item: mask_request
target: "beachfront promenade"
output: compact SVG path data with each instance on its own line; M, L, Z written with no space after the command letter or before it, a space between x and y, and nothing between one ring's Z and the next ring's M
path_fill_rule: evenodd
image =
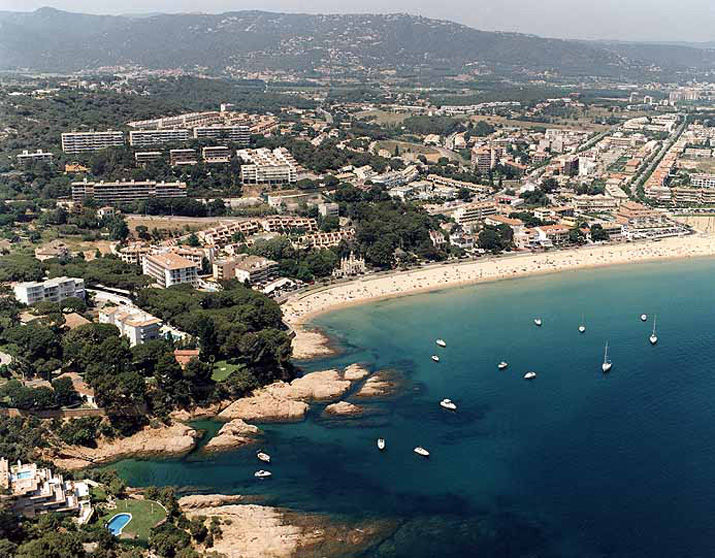
M381 299L456 286L502 279L603 266L681 258L705 257L715 255L715 235L698 234L683 237L674 237L656 241L594 245L588 245L572 249L537 253L525 252L485 258L474 261L437 264L411 270L368 275L349 282L326 286L298 293L288 299L282 306L285 320L295 331L293 345L295 358L302 359L330 353L326 338L318 332L302 327L317 315L343 306Z

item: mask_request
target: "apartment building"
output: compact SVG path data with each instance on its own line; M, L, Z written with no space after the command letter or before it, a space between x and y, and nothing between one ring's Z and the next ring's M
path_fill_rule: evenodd
M213 228L198 232L198 238L204 245L215 246L223 246L233 241L234 234L244 239L258 233L263 230L259 221L250 221L226 223Z
M131 146L140 148L149 146L166 144L171 143L182 143L188 141L190 137L189 129L158 129L156 130L133 130L129 132L129 141Z
M419 177L419 171L417 167L413 165L409 165L403 169L398 171L389 172L374 176L370 179L374 184L381 185L391 188L407 184L415 180Z
M170 157L170 166L196 165L198 162L197 155L195 149L173 149L169 151Z
M72 201L79 203L86 199L92 199L100 204L113 205L155 198L184 198L187 194L187 185L183 182L165 182L145 181L93 182L86 180L72 183Z
M696 188L676 187L671 190L673 204L678 205L711 205L715 204L715 189L709 188Z
M148 163L160 160L163 158L163 153L160 151L150 151L146 152L135 152L135 162L138 164L145 165Z
M45 162L52 162L54 157L52 153L48 152L44 152L41 148L33 152L24 149L21 153L16 156L17 162L23 164L28 164L40 161Z
M326 218L329 217L339 217L339 204L331 202L327 202L318 204L318 211L321 216Z
M34 463L23 463L19 461L11 465L6 458L0 456L0 488L7 494L3 496L12 502L12 509L15 513L31 518L44 513L72 513L78 515L78 523L82 524L88 522L93 513L90 498L90 492L88 484L82 481L65 480L62 475L53 473L50 468L40 467Z
M355 229L347 229L345 230L326 232L322 232L306 235L300 238L296 245L302 247L306 247L314 249L323 249L337 246L344 240L350 240L354 238L355 234Z
M690 187L694 188L715 188L715 174L706 174L695 174L691 175Z
M96 151L112 147L123 146L125 142L123 132L119 131L107 131L105 132L74 132L62 133L61 138L63 152L69 154L78 154Z
M161 335L160 331L162 324L161 320L151 315L136 308L124 307L121 306L101 309L99 313L99 322L116 326L120 330L120 335L128 339L131 347L142 344L151 340L159 339Z
M40 282L25 282L14 284L13 289L16 299L21 302L28 305L32 305L38 302L53 302L57 303L68 298L75 297L85 299L85 287L83 279L63 276Z
M497 214L497 205L492 201L483 201L481 202L477 202L463 206L457 209L454 214L454 219L460 226L467 227L472 227L483 221L486 216Z
M153 278L160 287L165 288L175 285L182 284L189 284L195 287L198 285L198 265L191 261L176 254L169 253L163 254L154 254L146 255L143 260L143 273Z
M202 158L206 164L227 163L231 162L231 150L226 146L211 146L202 148Z
M173 129L184 128L189 129L201 126L208 126L222 121L222 112L216 111L208 111L204 112L187 113L180 115L140 121L129 122L128 126L137 130L150 130Z
M234 269L234 274L237 279L242 282L248 281L251 285L259 285L267 283L278 275L278 263L272 260L258 256L250 255L239 260Z
M577 211L581 213L597 212L610 212L614 210L618 207L619 203L617 199L601 194L594 195L575 195L572 201Z
M313 218L309 218L297 216L273 216L262 219L260 222L265 232L284 232L300 230L306 233L316 232L318 228L317 220Z
M536 234L541 245L547 247L551 245L556 246L561 245L567 242L569 237L570 229L565 226L556 224L558 225L545 225L532 229Z
M233 143L237 144L242 147L247 147L250 143L250 128L246 125L215 125L211 126L200 126L193 129L193 137L196 139L222 139L229 140Z
M241 149L236 152L242 162L241 171L241 181L245 184L253 184L276 185L297 182L297 164L290 153L284 148L278 148L272 151L264 148L258 149Z

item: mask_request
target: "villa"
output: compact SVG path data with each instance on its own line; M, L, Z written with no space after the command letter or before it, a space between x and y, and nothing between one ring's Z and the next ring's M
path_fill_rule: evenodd
M11 466L6 458L0 458L0 487L7 495L3 497L12 500L12 510L18 514L27 517L34 517L39 514L51 512L78 514L77 521L81 524L88 522L94 512L90 502L89 486L87 482L69 480L65 481L62 475L54 474L51 469L39 467L34 463L23 463L19 461Z

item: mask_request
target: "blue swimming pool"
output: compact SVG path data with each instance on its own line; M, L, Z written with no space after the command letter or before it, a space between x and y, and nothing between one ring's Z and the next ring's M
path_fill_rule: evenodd
M33 473L32 471L21 471L16 474L16 479L21 480L27 479L32 477Z
M130 522L132 518L131 514L125 513L121 513L112 517L108 523L107 526L111 533L116 536L120 534L125 526Z

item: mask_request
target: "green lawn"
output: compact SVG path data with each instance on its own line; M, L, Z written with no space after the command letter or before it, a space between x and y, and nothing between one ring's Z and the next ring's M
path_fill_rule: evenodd
M116 509L110 510L100 518L102 524L106 524L109 520L117 514L124 513L129 513L133 516L131 520L124 528L119 538L132 540L142 545L147 545L150 531L157 524L167 516L163 507L156 502L148 500L125 499L117 501L117 505Z
M216 382L220 382L226 379L233 372L241 367L241 365L233 364L229 363L224 360L215 362L212 375L212 379Z

